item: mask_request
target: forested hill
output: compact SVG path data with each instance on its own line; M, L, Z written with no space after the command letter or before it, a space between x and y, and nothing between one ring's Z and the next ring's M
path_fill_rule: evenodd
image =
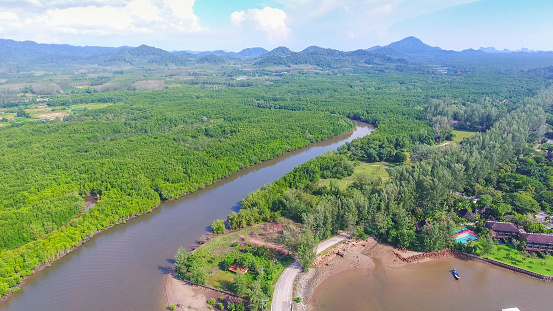
M12 40L0 39L0 64L20 65L26 67L41 65L54 64L59 66L92 64L102 66L125 65L138 65L185 66L198 63L220 64L225 63L252 63L258 66L270 66L313 65L323 69L361 67L369 65L391 65L404 64L408 62L442 64L456 64L469 62L488 62L492 61L532 63L541 62L548 62L553 63L553 52L525 53L487 53L480 50L468 49L460 52L445 50L438 47L431 47L415 37L408 37L404 39L385 46L375 46L365 50L347 51L342 51L314 46L295 52L285 47L279 47L269 51L262 48L246 48L239 52L213 51L198 52L186 51L179 51L171 52L145 45L134 47L86 47L54 44L40 44L30 41L20 42Z
M537 65L544 61L550 61L553 57L553 52L540 52L528 53L524 52L498 53L487 53L482 50L466 49L460 52L449 50L445 50L439 47L433 47L426 44L416 37L408 37L385 46L377 46L369 48L368 51L384 55L391 57L404 59L412 62L423 63L446 64L450 65L455 64L484 64L492 62L511 63L529 63Z

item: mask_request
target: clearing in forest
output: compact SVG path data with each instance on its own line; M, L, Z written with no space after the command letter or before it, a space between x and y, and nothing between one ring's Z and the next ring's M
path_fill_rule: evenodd
M477 132L471 131L467 131L453 130L452 132L454 136L452 140L455 143L459 143L466 138L469 138L475 136Z
M384 162L375 162L373 163L361 163L355 167L353 175L340 179L337 178L321 179L317 182L318 187L325 186L330 186L331 181L335 181L341 190L345 190L348 187L355 182L355 175L365 174L375 176L381 178L384 182L390 177L387 171L390 166L390 163Z

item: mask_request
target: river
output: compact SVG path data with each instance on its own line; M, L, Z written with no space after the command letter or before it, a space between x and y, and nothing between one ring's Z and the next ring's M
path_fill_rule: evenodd
M375 261L376 267L372 270L351 269L333 276L325 280L316 290L312 298L317 311L344 310L387 311L405 310L414 311L442 310L455 311L478 310L498 311L505 308L516 307L524 311L544 311L553 309L552 304L553 282L546 282L535 279L498 267L479 262L450 258L435 261L409 265L395 269L384 268L379 262ZM450 272L451 268L457 268L461 276L460 280L456 281Z
M79 248L53 264L48 268L30 277L22 289L0 306L1 311L39 310L48 311L64 311L85 310L89 311L128 310L164 310L163 283L166 274L172 265L172 259L179 246L191 247L197 239L208 231L213 220L222 219L239 208L239 202L249 193L280 178L297 166L313 158L330 150L335 150L346 142L369 134L375 129L370 125L358 122L355 130L283 155L240 171L205 188L174 201L164 203L153 212L131 220L96 236Z

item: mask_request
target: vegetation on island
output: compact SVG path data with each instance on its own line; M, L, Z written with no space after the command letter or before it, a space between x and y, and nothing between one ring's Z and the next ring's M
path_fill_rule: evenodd
M206 243L202 245L193 252L189 253L183 248L179 249L175 256L175 266L178 277L199 284L204 284L229 291L248 299L249 308L253 310L261 309L264 303L272 297L274 286L283 270L295 260L293 256L287 252L281 243L284 243L284 237L281 231L284 222L253 227L213 237ZM230 267L234 272L229 271Z

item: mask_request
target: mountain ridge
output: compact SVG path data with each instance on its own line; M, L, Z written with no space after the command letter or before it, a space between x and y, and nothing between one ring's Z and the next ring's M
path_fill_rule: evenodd
M80 46L64 44L46 44L29 41L17 41L9 39L0 39L0 63L13 63L26 65L39 64L98 64L102 65L133 64L184 65L190 62L203 62L221 64L226 62L251 61L258 65L291 65L308 64L326 68L335 68L363 64L384 64L412 62L419 63L435 62L446 63L455 60L482 57L526 57L522 54L553 55L553 52L541 52L524 49L519 51L499 50L492 47L459 51L445 50L439 47L430 46L417 37L410 36L383 46L374 46L363 50L345 51L313 45L296 52L284 46L277 47L269 51L261 47L252 47L243 49L238 52L230 52L222 50L208 51L193 51L189 50L173 51L167 51L156 47L143 44L136 47L122 46L118 47Z

